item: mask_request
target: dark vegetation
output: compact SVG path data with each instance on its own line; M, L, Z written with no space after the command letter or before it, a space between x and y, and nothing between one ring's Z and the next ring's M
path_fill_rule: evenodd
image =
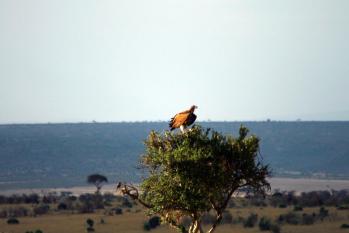
M100 191L103 185L108 182L108 180L106 176L99 174L92 174L87 177L87 183L95 185L96 189L97 189L96 191L97 195Z
M10 217L7 221L7 224L19 224L19 220L18 219L14 217Z
M144 222L143 228L145 231L149 231L156 228L156 227L160 226L161 222L161 218L158 216L154 216L152 217L148 220L149 221Z
M65 124L13 125L0 125L0 190L12 188L57 187L80 185L86 185L85 177L94 172L102 172L112 180L126 180L132 182L139 182L141 175L140 171L136 169L139 156L145 150L142 142L151 130L161 131L168 128L167 122L149 123L97 123ZM349 170L347 166L349 162L349 136L349 122L272 122L243 122L250 130L261 138L260 151L264 159L273 169L274 175L283 176L323 176L339 178L344 177L349 177ZM213 128L220 132L236 135L241 122L201 122L201 126Z
M265 194L271 187L266 179L269 174L269 167L258 160L259 140L256 136L248 134L248 129L241 126L237 137L227 136L210 129L206 129L196 125L189 131L185 133L173 133L167 132L163 134L152 131L145 142L146 150L141 159L141 165L149 175L140 183L140 188L124 183L119 183L117 187L125 194L140 203L152 213L161 216L162 220L184 233L204 233L202 225L205 221L205 214L213 211L214 218L208 233L212 233L223 220L223 215L233 194L243 188L249 188L252 193ZM179 218L189 217L191 222L189 227L182 225Z
M89 218L89 219L86 220L87 227L86 230L88 232L93 232L96 230L92 227L94 226L94 221L93 220Z
M43 231L39 229L38 230L32 231L27 231L24 233L43 233Z
M132 208L137 204L131 199L126 197L118 196L108 193L98 195L94 194L83 194L79 196L75 196L70 193L63 192L59 194L55 193L50 193L43 196L36 194L32 194L12 195L8 196L0 195L0 218L19 217L46 214L52 212L69 212L80 213L93 212L99 209L108 210L108 214L115 215L122 215L125 210ZM271 206L279 209L280 203L286 203L287 207L292 207L293 213L302 216L303 209L309 207L319 207L319 211L315 213L319 220L322 218L326 218L329 214L326 207L335 207L339 211L344 211L348 210L349 202L349 191L345 190L337 191L333 190L331 191L317 191L300 193L292 192L279 192L264 197L256 195L243 198L233 198L229 203L228 208L239 206L239 208L251 206L256 207L264 207ZM254 226L256 222L253 212L244 223L247 227ZM229 215L222 218L230 219ZM24 204L30 204L29 206Z
M336 221L337 216L336 212L332 212L334 206L337 211L347 211L347 206L349 206L349 190L343 190L341 191L321 191L304 193L286 192L277 192L272 195L267 195L264 197L256 195L249 195L245 197L235 197L230 200L227 210L223 212L221 224L239 224L247 228L258 228L262 231L267 231L275 233L282 232L283 225L310 225L320 223L324 221ZM29 216L37 216L49 214L66 213L72 214L91 213L98 211L102 211L104 215L117 217L122 216L125 212L136 213L140 210L140 206L135 202L127 197L113 195L109 193L96 195L97 194L84 194L79 197L75 196L70 193L51 193L44 196L40 196L35 194L27 195L22 195L0 196L0 218L5 219L8 224L20 224L19 218ZM252 212L249 215L243 216L232 214L231 210L254 207L257 208L278 208L281 203L287 205L288 211L273 218L262 216ZM143 225L143 230L151 230L157 227L161 222L160 216L152 216ZM203 225L212 225L216 219L213 212L208 212L202 218ZM93 232L95 229L95 222L104 223L104 219L91 219L94 222L91 226L91 221L83 223L86 227L86 232ZM188 226L192 223L190 218L185 217L181 219L181 225ZM349 224L344 223L337 226L344 229L349 228ZM310 207L314 209L310 212L305 210ZM37 232L35 230L27 232ZM310 200L318 200L308 202Z

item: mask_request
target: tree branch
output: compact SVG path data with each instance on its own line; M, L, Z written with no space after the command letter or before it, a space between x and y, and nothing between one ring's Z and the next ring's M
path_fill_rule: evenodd
M139 195L139 191L138 190L135 186L124 183L119 182L116 188L116 190L120 189L123 194L126 195L130 196L133 200L137 200L140 204L149 209L150 208L154 207L153 206L145 202L141 199L140 199Z
M213 226L209 229L208 233L213 233L218 225L219 225L222 219L222 216L223 212L228 204L230 199L231 199L232 194L234 193L237 188L236 186L232 186L232 187L226 198L222 204L223 205L217 206L212 199L211 201L210 199L211 205L212 203L213 208L215 211L217 216L215 222L211 225Z

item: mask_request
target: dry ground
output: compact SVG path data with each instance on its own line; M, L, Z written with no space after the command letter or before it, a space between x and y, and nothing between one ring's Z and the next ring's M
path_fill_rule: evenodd
M24 233L27 231L33 231L40 229L45 233L86 233L86 219L90 218L94 220L96 233L129 233L144 232L143 228L143 224L147 219L143 211L139 212L132 210L121 215L107 216L100 212L92 214L53 213L42 216L17 218L21 224L15 225L8 225L5 219L0 219L0 233ZM316 223L308 226L302 225L295 226L286 224L281 226L281 232L286 233L342 233L349 232L349 229L340 229L342 223L349 223L349 210L343 210L339 211L334 208L328 208L330 212L330 216L325 221ZM266 216L273 219L283 213L287 213L293 209L289 208L284 209L268 207L263 208L253 207L249 208L232 208L230 211L234 217L240 216L245 217L251 213L257 213L259 217ZM261 232L258 227L250 228L245 228L240 224L226 224L218 227L217 233L237 232L242 233ZM178 232L172 229L165 225L151 231L152 233ZM318 212L319 208L306 208L303 212L309 213ZM99 223L102 217L106 223L103 224Z

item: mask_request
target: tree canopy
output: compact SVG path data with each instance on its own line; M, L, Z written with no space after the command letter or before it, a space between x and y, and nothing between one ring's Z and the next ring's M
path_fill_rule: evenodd
M101 188L102 188L103 184L108 182L107 176L106 178L104 175L98 174L92 174L87 177L87 183L92 184L94 184L96 186L97 190L96 192L99 193Z
M205 129L199 126L194 126L190 131L183 134L167 132L163 134L152 131L145 142L146 151L141 160L141 164L148 172L149 176L143 180L140 186L141 192L134 186L125 184L121 185L123 192L138 200L149 209L151 214L158 214L165 221L184 232L203 232L201 225L201 216L206 212L214 210L216 214L216 220L208 232L213 232L222 219L222 215L233 193L241 188L248 187L254 191L263 193L271 187L266 179L269 174L268 166L262 164L258 159L259 139L253 135L248 136L248 129L241 126L238 137L227 136L210 129ZM193 220L189 230L181 224L180 219L185 216L189 216Z

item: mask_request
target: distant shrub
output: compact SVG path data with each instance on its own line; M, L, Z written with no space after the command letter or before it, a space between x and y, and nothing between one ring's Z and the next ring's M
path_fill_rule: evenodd
M107 202L111 202L115 200L116 198L116 196L112 193L106 193L103 195L103 199Z
M271 229L271 224L272 226L271 220L265 217L262 217L260 220L259 225L259 229L262 231L270 231Z
M144 221L143 228L145 231L150 231L151 229L150 225L148 221L146 221L145 223Z
M251 228L255 226L258 220L258 215L253 213L251 213L244 222L244 224L243 224L245 228Z
M5 212L1 213L1 215L5 215L5 214L7 215L3 217L9 216L12 217L23 217L28 215L29 210L27 208L20 206L15 206L17 207L13 207L7 208L8 209L3 211Z
M349 224L342 224L341 227L343 229L349 229Z
M301 216L298 214L291 212L290 212L286 214L282 214L279 216L277 221L280 223L286 223L294 225L297 225L301 223Z
M349 208L349 206L345 205L341 205L336 208L339 210L348 210Z
M148 221L151 228L153 229L160 225L161 224L161 220L159 216L154 216L152 217L148 220Z
M285 204L281 204L280 203L279 208L287 208L287 205Z
M42 204L42 205L37 206L33 208L33 213L36 215L40 215L47 214L49 212L50 206L46 204Z
M123 209L121 208L116 208L115 207L114 212L116 215L120 215L123 214Z
M128 200L130 199L124 198L122 203L122 207L131 208L133 207L133 204Z
M82 211L88 211L86 212L81 212L84 213L90 213L94 212L94 209L103 209L104 207L103 196L99 194L83 194L79 196L79 200L81 203L83 207Z
M13 217L11 219L10 217L7 221L7 224L19 224L19 220Z
M43 231L39 230L35 230L37 231L27 231L24 233L43 233Z
M59 203L57 207L58 210L67 210L68 206L67 208L67 204L63 203Z
M95 211L94 206L91 202L85 202L83 203L79 205L78 204L77 210L78 208L79 213L93 213Z
M304 213L302 216L302 224L306 225L310 225L314 224L315 220L315 217L312 215Z
M104 201L103 204L103 206L107 206L108 207L112 206L111 202L107 201Z
M319 211L319 217L321 220L321 222L324 218L329 216L329 210L323 207L321 207Z
M264 197L259 195L258 195L251 197L250 202L250 204L253 206L263 207L267 206L267 205L266 201Z
M144 222L143 227L143 228L145 231L149 231L155 228L161 224L161 218L158 216L155 216L151 217L148 221Z
M86 221L87 226L86 230L88 233L93 232L95 231L93 227L94 225L94 221L92 219L88 218Z
M92 219L88 218L86 221L86 224L89 225L87 226L92 228L94 224L94 221Z
M292 210L297 211L303 211L303 207L298 205L294 206L294 209Z

